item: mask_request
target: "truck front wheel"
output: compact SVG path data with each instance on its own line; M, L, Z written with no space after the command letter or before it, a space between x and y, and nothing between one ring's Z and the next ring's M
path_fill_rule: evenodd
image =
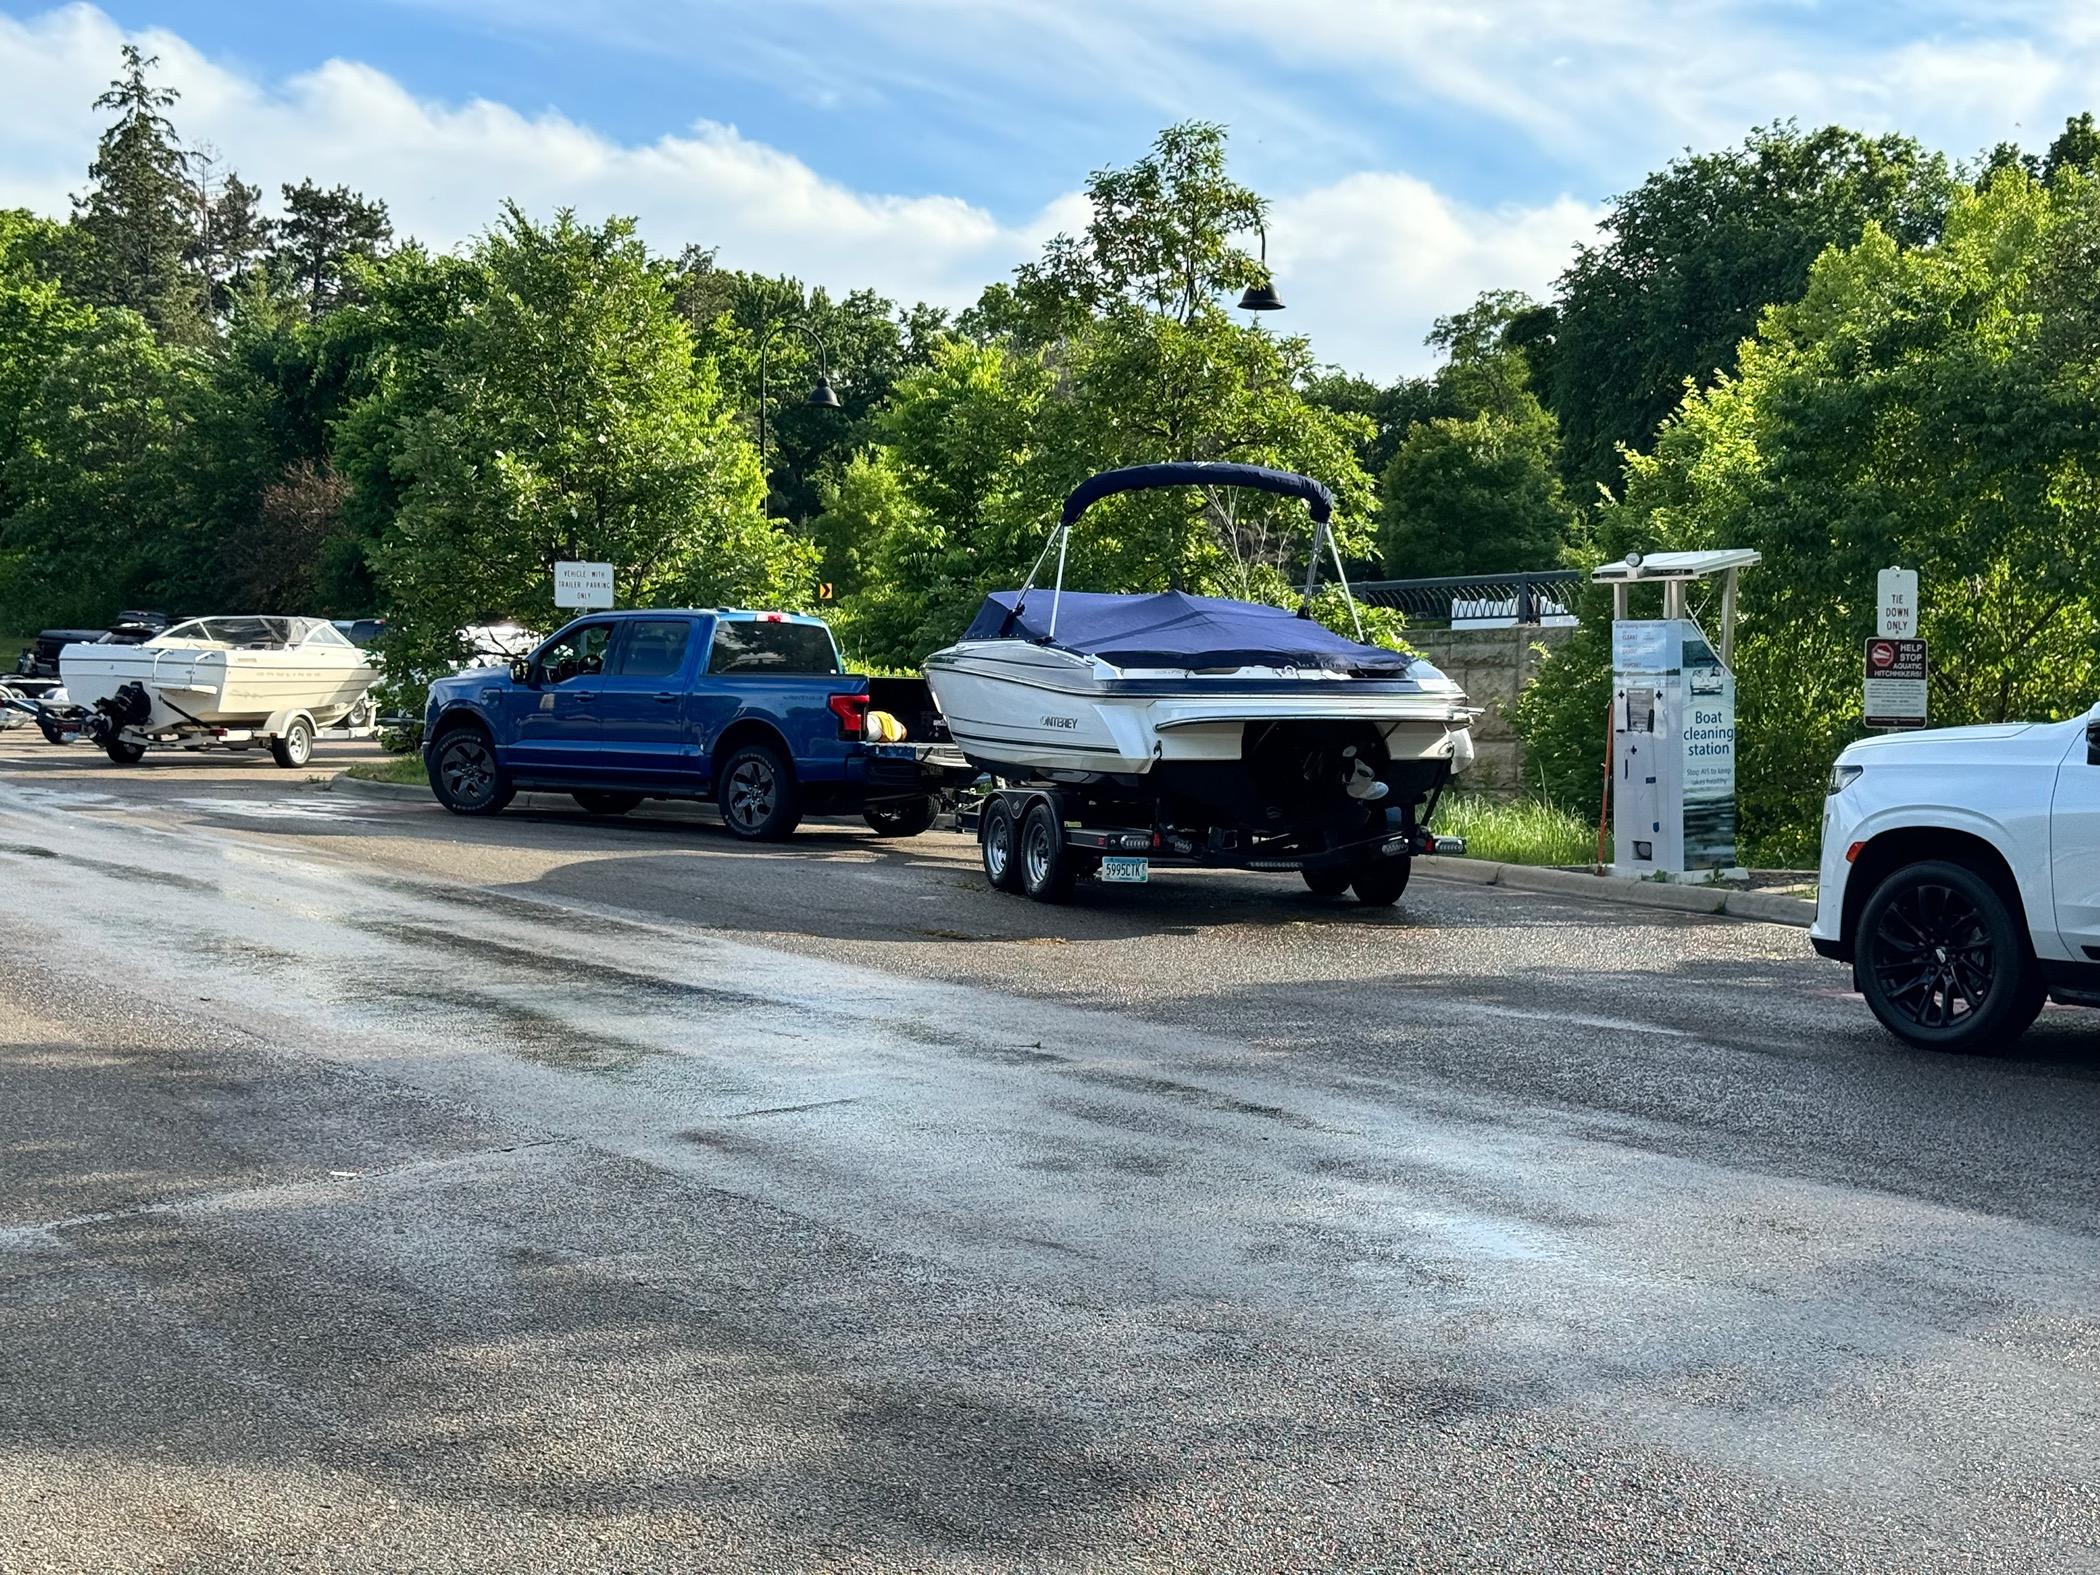
M430 786L438 802L453 813L470 816L495 815L510 803L516 791L497 764L492 743L476 726L458 726L441 736L432 749L429 767Z
M777 841L790 837L801 819L800 792L791 769L778 751L765 744L750 744L737 749L724 764L716 796L725 826L734 836L751 841Z
M1966 1053L2003 1050L2030 1027L2044 1004L2046 990L2024 929L1992 883L1964 865L1930 859L1896 870L1869 896L1860 916L1855 944L1857 984L1874 1015L1898 1038L1920 1048Z

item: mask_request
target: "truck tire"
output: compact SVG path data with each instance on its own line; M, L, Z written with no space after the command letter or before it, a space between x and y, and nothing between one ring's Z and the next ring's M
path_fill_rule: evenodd
M608 791L578 790L571 795L577 804L587 813L595 817L617 817L627 814L643 802L643 795Z
M112 763L125 766L137 765L144 758L145 746L116 739L110 739L105 745L106 752Z
M863 810L863 820L879 837L910 837L919 835L931 827L939 811L939 801L931 796L881 801L866 805Z
M762 743L740 746L724 763L715 796L725 827L735 836L748 841L779 841L793 834L801 818L801 795L789 764L774 747Z
M477 726L457 726L439 735L429 756L429 777L433 795L448 811L465 816L486 816L501 812L515 797L515 789L498 763L491 740Z
M1346 866L1327 866L1300 870L1305 885L1315 895L1327 898L1337 897L1349 889L1355 873Z
M294 717L288 724L283 733L272 740L270 746L273 757L280 768L293 769L304 767L311 759L314 742L314 736L311 724L304 717Z
M1392 906L1405 891L1411 874L1411 856L1404 855L1392 856L1376 854L1371 861L1358 868L1351 883L1358 901L1367 906Z
M1875 1016L1894 1036L1915 1047L1958 1053L1989 1053L2007 1049L2035 1022L2047 994L2024 927L1989 881L1964 865L1929 859L1894 870L1868 898L1859 919L1855 943L1857 985Z
M1022 822L1019 849L1020 880L1022 893L1038 901L1054 903L1069 899L1076 872L1073 856L1066 842L1062 822L1048 801L1038 801L1030 807Z
M994 795L985 802L980 837L982 858L988 882L996 890L1010 892L1019 890L1019 827L1011 807L1003 797Z

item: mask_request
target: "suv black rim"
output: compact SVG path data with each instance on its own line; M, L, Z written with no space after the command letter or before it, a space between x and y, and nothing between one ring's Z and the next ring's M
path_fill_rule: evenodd
M492 790L494 777L493 762L486 747L477 738L465 737L446 745L440 771L448 793L456 802L472 806L485 802Z
M725 808L729 816L737 825L748 829L760 826L773 811L776 787L774 773L763 760L748 759L739 763L731 773Z
M1891 1008L1922 1029L1943 1030L1960 1025L1981 1009L1989 994L1994 975L1995 947L1986 918L1973 901L1950 886L1926 881L1900 891L1884 910L1876 929L1872 968L1879 991Z

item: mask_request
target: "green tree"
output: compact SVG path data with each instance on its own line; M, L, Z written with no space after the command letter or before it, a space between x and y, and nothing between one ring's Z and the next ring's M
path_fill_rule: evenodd
M185 153L165 112L179 97L175 90L151 84L148 74L159 62L128 43L122 49L123 71L95 101L95 108L116 111L116 120L100 137L87 191L74 199L74 222L86 243L79 250L72 292L96 306L123 307L137 312L165 339L190 342L202 337L199 278L189 261L196 249L193 199Z
M2090 174L2100 172L2100 129L2092 112L2088 111L2068 118L2062 131L2052 142L2043 159L2040 172L2043 180L2052 180L2059 170L2070 169Z
M159 597L204 547L189 526L174 462L201 376L195 353L162 345L140 315L121 308L97 314L51 365L21 411L6 484L12 510L0 524L0 550L16 560L18 589L25 580L35 587L39 616L46 621L105 619L124 603Z
M206 316L222 319L232 310L236 295L268 249L274 224L259 212L260 188L244 182L208 151L199 151L190 162L195 217L194 239L188 262L199 280Z
M1531 358L1541 396L1559 419L1568 478L1583 497L1597 484L1617 484L1620 447L1646 449L1659 423L1681 400L1687 380L1702 387L1735 365L1736 344L1755 329L1762 308L1798 298L1815 258L1829 245L1852 245L1871 223L1906 246L1927 242L1937 233L1955 185L1945 160L1903 136L1868 137L1833 125L1810 133L1784 123L1757 129L1740 148L1682 157L1616 201L1602 225L1604 240L1581 249L1559 283L1554 320L1530 325Z
M1958 195L1937 244L1908 248L1875 225L1851 248L1825 254L1799 302L1769 310L1736 375L1690 397L1662 429L1654 452L1630 463L1624 500L1600 513L1600 547L1756 547L1765 561L1744 577L1739 645L1739 788L1745 836L1769 857L1798 860L1813 851L1823 776L1835 751L1860 731L1861 644L1872 633L1874 572L1894 562L1919 569L1923 588L1921 631L1935 646L1934 721L1947 724L2061 716L2091 705L2100 668L2095 615L2100 591L2100 303L2093 258L2100 253L2100 184L2072 170L2047 187L2007 169L1982 193ZM1594 792L1600 755L1608 653L1601 622L1551 662L1522 705L1522 723L1550 788Z
M549 616L553 563L567 558L610 561L623 602L807 604L814 554L765 519L757 458L708 363L694 358L690 331L674 310L665 270L651 261L626 219L585 227L566 211L540 226L512 204L470 258L475 288L409 374L427 403L393 410L391 471L404 485L400 506L377 548L377 567L395 619L387 657L397 673L428 673L460 654L457 630L497 615Z
M325 190L309 179L296 186L283 184L284 217L274 225L270 264L289 290L305 301L309 315L317 319L355 294L358 262L376 258L392 238L392 229L384 202L369 200L341 185Z

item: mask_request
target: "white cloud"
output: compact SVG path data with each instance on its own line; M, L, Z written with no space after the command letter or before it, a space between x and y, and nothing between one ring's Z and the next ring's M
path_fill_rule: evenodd
M205 57L177 35L155 31L138 36L182 95L175 118L190 144L209 144L265 192L309 176L385 199L398 229L441 247L459 244L490 223L505 196L540 214L568 205L588 216L635 214L652 244L670 249L689 241L719 246L726 264L958 307L1039 248L1050 233L1084 223L1084 203L1067 192L1016 224L960 197L871 195L819 177L803 160L706 121L645 143L621 143L553 112L528 116L486 99L451 105L418 98L372 67L336 59L275 85ZM1383 377L1428 363L1421 340L1431 321L1491 285L1542 289L1592 222L1590 212L1566 198L1532 210L1482 211L1454 202L1407 174L1359 173L1279 200L1270 249L1294 330L1309 333L1320 358ZM100 120L89 104L111 76L124 33L102 12L80 4L20 22L0 15L0 80L21 86L0 104L0 204L63 214L68 192L82 185Z

